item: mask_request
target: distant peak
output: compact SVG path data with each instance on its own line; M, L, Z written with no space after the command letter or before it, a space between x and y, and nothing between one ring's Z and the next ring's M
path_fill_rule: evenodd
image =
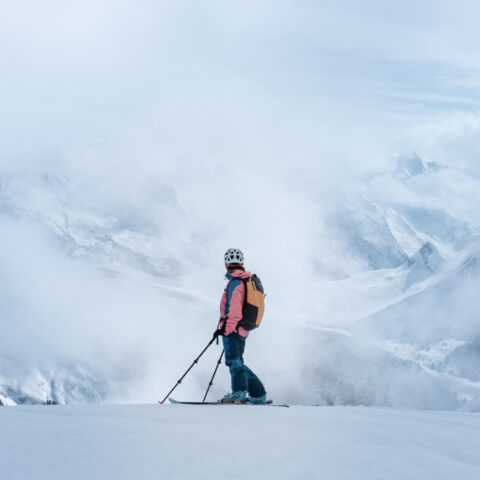
M434 252L437 252L437 250L435 246L431 243L430 242L426 242L420 249L419 251L420 255L424 258L430 257Z
M434 161L430 162L424 161L417 153L411 153L413 154L401 155L396 158L396 170L400 173L409 177L419 176L428 173L440 170L442 167L438 163Z
M403 173L407 174L409 176L417 176L422 174L426 172L427 170L425 163L417 154L411 154L407 155L402 155L396 158L396 163L397 169Z
M435 246L431 242L426 242L418 251L415 255L408 260L406 264L409 270L409 271L405 286L407 288L414 284L422 281L434 274L439 270L443 262L443 260Z
M419 264L423 266L432 273L439 262L440 256L436 247L430 242L426 242L413 257L411 257L407 263L410 266L414 264Z

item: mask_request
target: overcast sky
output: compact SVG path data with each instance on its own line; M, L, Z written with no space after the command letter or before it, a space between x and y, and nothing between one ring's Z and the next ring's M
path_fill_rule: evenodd
M422 125L426 117L478 111L480 84L480 40L476 21L480 13L478 1L423 1L419 2L345 1L175 1L86 0L82 2L2 0L0 22L2 163L13 157L32 158L37 165L41 158L85 156L87 146L101 152L95 160L115 157L116 166L138 161L149 170L163 163L200 161L220 170L226 162L259 162L278 168L279 163L287 169L293 165L332 164L341 161L369 162L361 153L382 157L412 120Z

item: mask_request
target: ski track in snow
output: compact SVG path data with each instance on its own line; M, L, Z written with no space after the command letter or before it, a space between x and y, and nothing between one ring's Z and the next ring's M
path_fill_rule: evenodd
M377 479L400 480L450 480L454 479L477 480L480 475L480 415L476 414L353 407L294 407L287 409L265 407L158 405L99 405L71 406L0 408L2 432L0 439L0 462L3 479L36 480L157 479L226 479L260 478L267 480L289 479L368 480Z

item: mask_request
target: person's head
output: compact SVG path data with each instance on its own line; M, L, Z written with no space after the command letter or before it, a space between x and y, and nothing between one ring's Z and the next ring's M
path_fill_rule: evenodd
M224 256L224 260L227 271L233 271L237 269L243 269L244 256L241 250L236 248L231 248L226 251Z

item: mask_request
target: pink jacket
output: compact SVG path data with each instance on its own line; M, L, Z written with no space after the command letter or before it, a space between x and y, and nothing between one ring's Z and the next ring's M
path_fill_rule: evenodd
M220 306L220 315L222 318L227 317L225 331L226 337L236 330L238 322L242 319L242 312L245 296L245 284L238 279L246 279L251 276L250 272L244 271L239 269L226 275L226 277L229 281L222 295ZM239 326L238 333L243 337L247 337L250 332ZM219 328L222 328L225 322L220 320Z

